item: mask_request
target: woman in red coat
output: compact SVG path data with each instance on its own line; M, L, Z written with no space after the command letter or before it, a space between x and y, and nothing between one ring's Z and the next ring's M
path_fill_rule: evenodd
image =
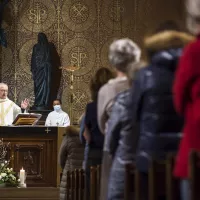
M188 173L189 165L188 167L189 159L189 155L192 149L200 151L200 0L188 0L187 4L187 9L188 15L187 20L190 31L196 35L197 35L196 40L192 41L184 50L181 58L179 64L176 74L174 86L174 101L177 112L181 114L184 118L185 122L183 132L183 137L181 141L174 171L174 176L181 178L181 190L182 200L186 200L190 199L189 189Z

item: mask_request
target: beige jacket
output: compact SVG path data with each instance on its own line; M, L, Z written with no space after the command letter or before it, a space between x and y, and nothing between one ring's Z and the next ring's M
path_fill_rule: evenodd
M106 133L105 132L106 123L108 119L112 109L113 101L116 95L121 92L129 88L130 87L128 81L127 77L118 77L116 78L111 80L101 88L98 94L98 121L99 127L102 133Z

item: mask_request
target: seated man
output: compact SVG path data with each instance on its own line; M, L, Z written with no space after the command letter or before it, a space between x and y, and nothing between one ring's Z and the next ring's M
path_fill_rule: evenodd
M14 120L18 114L22 112L21 109L26 110L29 105L29 100L27 99L21 102L21 108L12 101L8 99L7 94L8 96L8 85L4 83L0 83L0 126L4 126L11 125Z
M54 99L53 105L54 111L50 112L48 116L47 117L45 124L45 126L57 126L66 127L70 125L70 120L68 114L63 111L61 107L61 101L60 99L56 99L55 101Z

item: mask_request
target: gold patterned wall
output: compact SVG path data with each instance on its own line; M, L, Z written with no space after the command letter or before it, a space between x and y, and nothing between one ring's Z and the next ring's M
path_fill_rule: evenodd
M30 60L33 46L36 42L38 32L41 31L47 34L49 40L55 44L61 58L62 66L68 66L75 65L81 68L74 73L74 87L73 104L70 100L70 76L69 72L63 70L60 94L62 98L64 110L69 113L71 108L73 118L72 121L76 122L79 117L84 111L85 105L89 101L90 97L88 86L91 77L97 69L103 66L109 67L108 56L108 46L114 39L122 37L129 37L142 45L142 38L162 21L172 19L183 25L184 23L183 4L181 0L170 0L166 1L158 0L11 0L8 5L5 15L9 15L3 24L3 26L6 30L8 42L8 48L0 48L0 79L8 84L10 89L9 93L9 97L19 104L24 97L34 99L33 88L33 82L31 78L30 67Z

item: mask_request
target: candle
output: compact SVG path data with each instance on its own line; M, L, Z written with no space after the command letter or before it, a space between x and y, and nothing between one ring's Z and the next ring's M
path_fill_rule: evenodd
M25 180L25 171L22 166L22 169L20 171L20 178L19 176L20 180L20 183L23 184L24 184Z
M73 83L73 74L71 74L71 80Z

